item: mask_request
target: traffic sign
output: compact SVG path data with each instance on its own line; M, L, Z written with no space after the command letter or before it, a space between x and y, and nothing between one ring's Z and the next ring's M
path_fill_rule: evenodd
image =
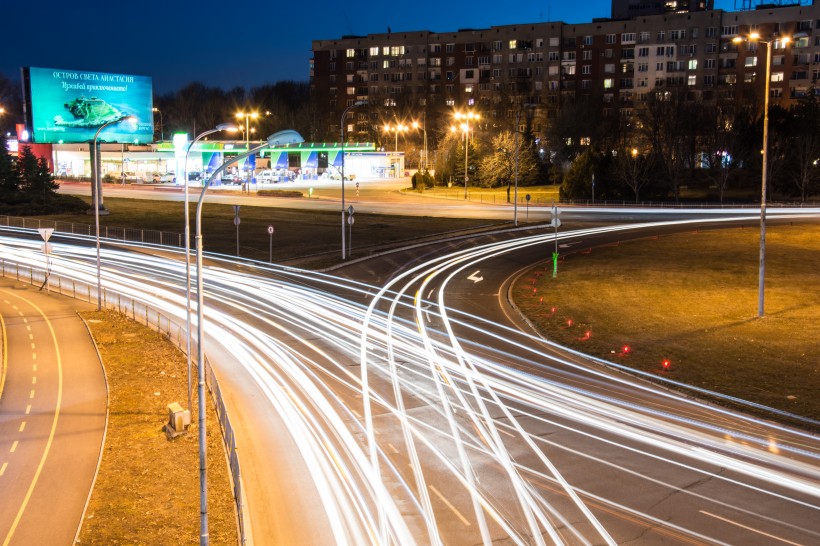
M38 228L38 232L39 232L43 240L46 242L50 239L51 236L54 231L54 228Z
M271 235L274 234L274 227L273 225L269 225L267 228L267 233Z
M348 214L349 216L353 216L355 211L354 212L354 208L351 204L348 209Z

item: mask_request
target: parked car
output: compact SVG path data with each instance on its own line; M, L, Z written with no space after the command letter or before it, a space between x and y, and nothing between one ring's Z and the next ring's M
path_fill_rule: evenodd
M125 184L136 183L143 183L144 179L140 176L133 172L123 171L125 172L121 172L121 183Z
M203 178L202 173L194 171L195 172L188 172L188 181L191 182L197 182L202 180Z
M237 175L230 173L226 173L221 175L221 179L222 183L227 184L241 184L243 181L241 177Z

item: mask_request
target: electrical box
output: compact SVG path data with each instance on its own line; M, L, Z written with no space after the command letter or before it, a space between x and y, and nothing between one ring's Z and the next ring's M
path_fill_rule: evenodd
M179 403L175 402L168 405L168 421L164 427L167 436L170 439L186 433L188 427L191 423L191 415L189 410L184 410Z

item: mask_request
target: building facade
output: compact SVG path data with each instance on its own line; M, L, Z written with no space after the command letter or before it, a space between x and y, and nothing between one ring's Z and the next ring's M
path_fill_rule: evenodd
M691 11L641 16L628 19L603 19L581 24L554 22L461 30L445 33L425 31L373 34L314 41L311 65L311 89L320 119L326 120L328 134L339 134L342 112L359 101L367 101L367 107L351 109L343 122L346 135L357 140L391 118L424 117L428 126L441 127L456 110L472 109L481 112L483 123L510 129L521 119L522 105L537 105L533 127L536 132L571 101L585 101L598 107L602 116L630 116L651 94L682 93L689 100L715 104L762 106L765 82L766 44L759 41L734 42L755 32L772 47L771 102L787 108L815 87L820 76L820 4L815 0L810 5L762 6L752 10L734 12L700 9L704 4L695 2Z

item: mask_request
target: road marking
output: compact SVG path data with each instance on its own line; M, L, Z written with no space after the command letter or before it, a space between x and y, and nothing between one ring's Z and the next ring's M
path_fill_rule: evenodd
M36 349L36 345L33 343L31 343L31 349L34 350Z
M4 462L2 466L1 468L0 466L0 476L1 476L5 473L6 467L7 469L8 463L7 462Z
M32 407L31 404L28 404L26 408L25 414L29 415Z
M399 454L399 452L397 448L391 443L388 442L387 444L395 454Z
M13 453L16 451L19 441L17 441L15 440L12 445L10 449L10 452Z
M447 505L450 509L462 522L466 526L471 526L470 522L444 497L433 485L429 485L429 489L443 502Z
M32 333L29 333L29 338L32 342L34 338L34 337Z
M701 510L700 513L750 531L761 535L770 538L777 540L781 542L795 546L802 546L802 544L790 541L782 538L762 531L739 523L729 519Z
M37 365L35 364L33 364L33 372L36 372L37 370Z
M18 432L23 432L25 429L26 425L26 421L22 421Z
M31 390L30 393L30 399L33 399L35 394L35 390Z
M36 384L37 380L37 378L38 377L34 376L32 378L32 383L33 385Z
M480 270L476 270L473 274L467 277L467 278L475 283L477 283L483 280L483 276L479 277L478 275L480 272Z
M33 353L32 355L32 359L35 360L37 359L37 357L36 353Z
M17 514L2 544L6 546L10 543L39 479L53 443L59 419L62 402L63 386L63 371L61 353L53 325L47 316L35 303L25 300L33 307L48 327L55 350L57 370L57 394L54 414L51 427L44 450L27 492L21 504ZM34 390L32 390L30 398L34 397ZM15 296L20 299L25 299L20 296ZM7 291L3 290L4 293L9 294ZM14 445L16 449L16 440Z
M31 329L30 325L27 325L26 327L29 332L31 332Z

